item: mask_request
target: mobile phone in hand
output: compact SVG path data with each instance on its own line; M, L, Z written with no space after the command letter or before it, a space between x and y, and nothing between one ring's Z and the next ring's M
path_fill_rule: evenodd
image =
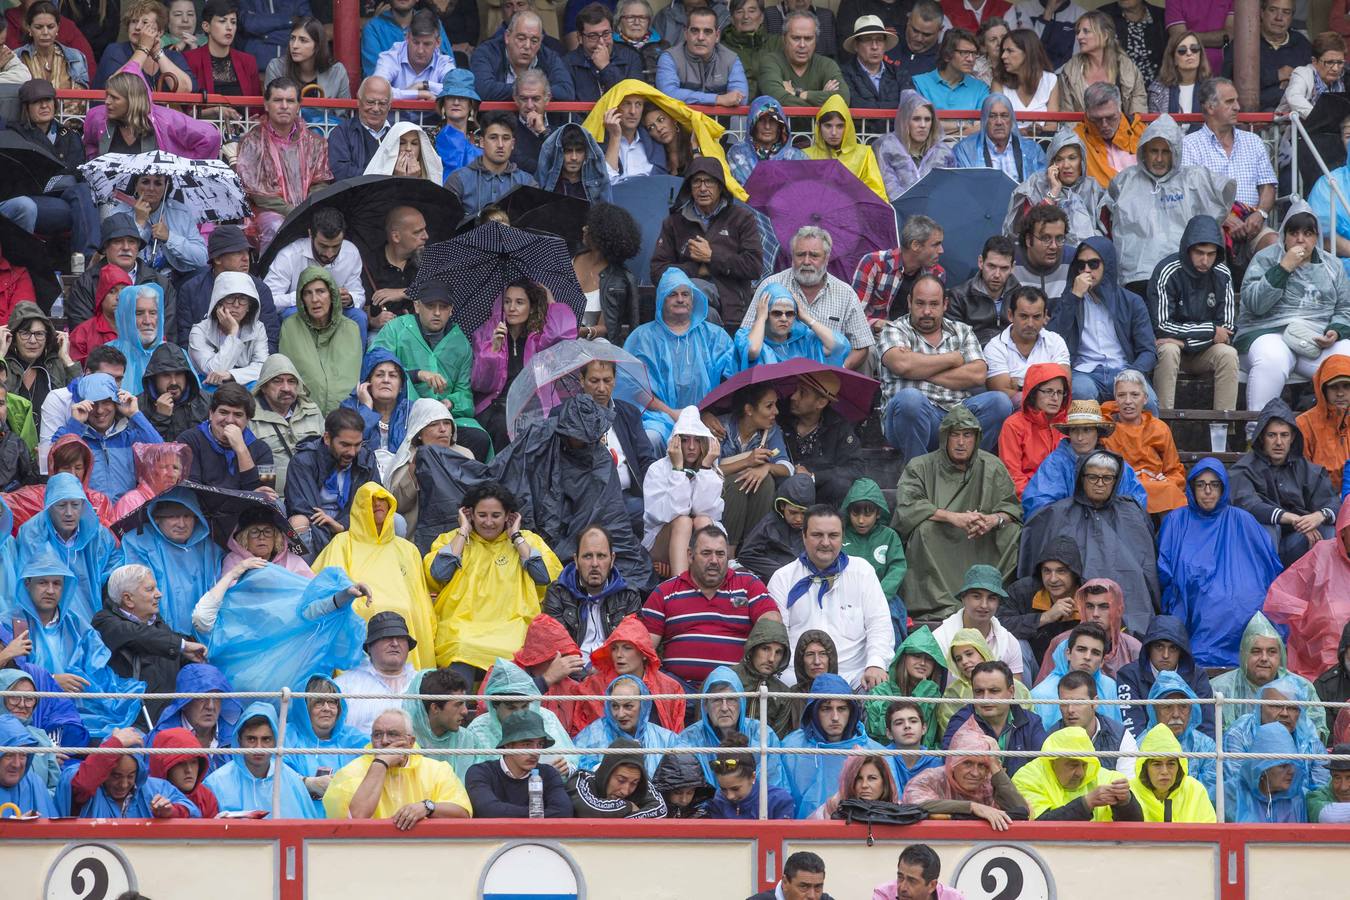
M27 621L24 617L15 616L12 620L12 632L16 640L26 635L30 629Z

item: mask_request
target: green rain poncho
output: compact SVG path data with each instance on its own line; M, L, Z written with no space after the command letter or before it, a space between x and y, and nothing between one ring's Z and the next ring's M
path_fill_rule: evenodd
M403 707L412 719L414 736L419 747L438 749L482 749L486 746L479 739L479 735L466 726L438 736L431 729L424 702L416 699L403 700ZM459 779L463 780L468 769L479 757L469 755L439 756L434 758L451 765ZM431 669L417 672L405 693L415 695L420 693L423 679Z
M1247 676L1245 667L1253 642L1258 638L1274 638L1279 644L1279 665L1272 679L1287 676L1299 683L1305 697L1316 697L1315 689L1307 679L1288 670L1286 646L1278 631L1259 610L1248 623L1242 634L1237 667L1212 679L1210 683L1215 694L1222 693L1226 701L1256 699L1264 685L1253 684ZM1228 728L1244 714L1255 711L1259 707L1237 703L1225 703L1223 708L1224 728ZM1325 741L1328 734L1325 709L1319 706L1307 707L1307 713L1320 738Z
M947 665L945 658L929 627L925 625L912 632L899 647L888 668L888 680L872 688L868 695L887 698L904 696L940 698ZM890 699L866 702L865 727L868 735L880 743L889 744L892 739L887 729L886 712ZM932 674L911 687L903 672L903 661L906 654L924 655L931 659L935 667ZM923 704L920 709L925 725L923 747L934 748L938 744L938 704Z
M471 738L484 748L497 748L501 740L502 730L498 712L492 705L493 698L503 696L525 696L538 694L539 690L531 677L519 666L509 660L498 657L484 683L483 692L488 700L488 710L477 716L468 728ZM528 707L542 717L545 729L554 742L553 747L559 749L569 749L574 746L571 738L555 714L541 707L539 700L532 700ZM473 763L499 759L495 756L486 755L473 758ZM556 756L547 754L540 758L543 764L551 765ZM574 769L576 757L565 757Z
M317 326L309 315L302 298L297 300L296 313L283 322L279 339L279 351L292 361L314 402L325 416L339 406L351 393L359 380L363 356L360 331L356 323L342 315L338 286L327 269L314 264L303 271L297 284L298 294L316 280L322 280L329 288L332 305L326 325Z
M941 423L937 450L909 461L898 482L892 526L904 540L908 570L900 592L911 616L917 619L941 619L960 607L955 597L970 566L978 564L993 565L1008 579L1016 568L1022 512L1011 477L998 457L978 448L965 471L953 465L946 452L947 437L952 430L972 430L979 434L982 429L974 414L962 404L949 411ZM1007 525L970 540L963 529L932 520L938 509L953 512L977 511L1007 516Z
M860 478L853 483L840 506L844 514L844 536L843 551L850 556L865 559L873 568L881 584L883 594L888 600L899 595L900 586L908 570L903 543L896 531L884 523L892 514L878 483L869 478ZM879 509L877 521L866 535L857 533L852 526L848 514L851 504L869 502ZM871 730L869 713L869 735Z
M371 341L371 348L384 348L394 354L407 371L434 372L446 380L446 388L438 393L422 381L414 380L409 384L409 391L417 397L449 401L457 427L481 427L473 417L474 400L470 382L473 354L469 342L457 325L451 322L441 334L433 349L415 314L406 314L397 317L382 328Z

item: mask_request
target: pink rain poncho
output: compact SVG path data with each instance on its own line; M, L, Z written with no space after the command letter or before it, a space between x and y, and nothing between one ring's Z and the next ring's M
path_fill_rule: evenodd
M1336 524L1336 538L1321 540L1274 581L1265 599L1264 611L1271 622L1289 626L1287 667L1292 671L1311 680L1338 663L1338 647L1344 625L1350 618L1350 515L1350 496L1341 505Z
M965 761L975 760L987 764L992 770L996 764L995 758L991 756L949 756L944 759L943 766L924 770L907 783L903 796L903 802L917 804L935 801L950 800L971 802L990 806L994 805L994 794L992 780L984 782L976 793L967 793L961 790L955 778L955 771L958 765ZM972 715L954 734L947 749L952 750L981 750L998 749L995 740L987 735L981 729Z
M157 444L133 444L133 454L137 485L121 497L113 508L113 522L131 513L156 496L180 483L191 469L192 449L184 444L172 442Z

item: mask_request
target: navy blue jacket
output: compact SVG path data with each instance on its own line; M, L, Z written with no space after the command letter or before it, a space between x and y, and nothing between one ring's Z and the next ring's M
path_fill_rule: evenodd
M129 41L111 44L107 47L99 61L99 65L93 76L91 88L100 90L106 87L107 79L118 72L131 58L134 52ZM178 92L193 92L198 89L192 78L191 68L182 54L174 50L162 51L187 75L190 84L176 86ZM157 85L158 78L152 79L147 74L146 79L151 82L152 90L167 90L168 85Z
M254 468L241 472L237 468L233 471L224 453L216 449L197 426L187 430L177 436L176 441L192 448L192 461L188 477L196 482L232 490L255 491L261 484L257 466L273 464L273 456L269 445L252 434L250 430L245 431L246 444L254 463Z
M719 791L706 805L708 819L757 819L759 807L759 787L758 780L747 797L738 803L732 803ZM768 790L768 819L796 819L795 804L791 794L785 789L771 786Z
M192 327L207 317L215 277L209 266L201 269L180 284L176 293L177 315L173 321L175 335L172 340L181 347L187 348ZM259 316L268 335L269 353L277 353L280 323L270 288L258 276L251 276L260 299ZM166 331L166 341L171 336Z
M610 64L603 70L598 70L580 46L564 55L563 61L573 86L575 100L581 102L596 102L601 95L621 81L627 79L643 79L643 58L635 51L623 43L612 43Z
M1287 66L1293 68L1308 64L1312 56L1312 46L1308 38L1298 31L1290 30L1286 44L1279 48L1274 48L1263 37L1259 38L1259 93L1260 111L1273 112L1281 101L1284 90L1280 83L1279 70ZM1232 79L1234 71L1233 46L1231 42L1224 48L1224 75Z
M1040 750L1047 736L1042 720L1038 715L1019 706L1012 706L1011 722L1005 729L1006 743L1000 739L1000 745L1007 751L1035 751ZM956 732L974 713L974 707L968 704L953 715L941 742L941 749L949 749L951 740ZM1008 756L1000 760L1010 778L1020 768L1031 761L1033 757L1016 757ZM998 738L984 720L975 715L976 724L990 737Z
M495 37L476 47L471 59L470 68L475 78L476 90L483 101L507 101L512 99L512 85L507 83L506 76L509 68L503 38ZM574 99L574 87L569 73L561 57L548 48L541 45L535 65L547 76L550 86L552 99L558 101L570 101Z
M1146 375L1152 372L1157 363L1156 340L1147 306L1138 295L1120 286L1118 259L1110 238L1094 236L1083 241L1079 248L1090 247L1101 257L1104 264L1104 276L1093 292L1106 307L1124 356L1123 367L1136 369ZM1073 293L1074 270L1071 264L1065 291L1053 312L1048 328L1064 339L1074 365L1078 364L1084 321L1082 310L1084 299Z
M910 74L884 58L879 89L873 82L871 78L855 59L840 64L840 68L850 91L850 107L862 108L895 109L898 105L901 93L913 86Z
M1150 643L1166 640L1175 644L1181 649L1181 658L1176 674L1186 682L1200 699L1212 698L1213 693L1207 673L1195 664L1191 653L1190 639L1184 624L1179 618L1169 615L1158 615L1153 618L1145 635L1138 658L1119 669L1115 675L1119 699L1148 699L1156 676L1148 654ZM1135 738L1142 739L1149 726L1148 706L1123 706L1120 711ZM1214 737L1214 706L1201 705L1202 717L1199 730L1210 738Z
M322 502L323 485L336 468L334 457L319 435L300 442L286 471L285 510L287 515L311 516L316 508L321 508L345 528L350 526L350 498L345 507L336 509ZM354 497L359 486L370 481L380 482L374 454L364 443L351 466L351 481L348 497ZM316 552L328 543L332 537L323 526L312 526L312 548Z
M507 776L497 758L470 766L465 775L464 784L476 818L506 818L527 819L529 809L528 779L517 779ZM574 816L574 809L561 776L551 765L539 765L538 769L542 781L545 818L569 818Z
M329 165L335 180L338 181L362 175L378 146L377 141L356 115L344 118L330 133L328 139L328 151Z

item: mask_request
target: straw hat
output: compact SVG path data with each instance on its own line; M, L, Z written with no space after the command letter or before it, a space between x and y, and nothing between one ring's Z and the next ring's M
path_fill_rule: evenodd
M892 49L898 44L898 37L895 32L887 29L880 18L874 15L860 16L854 23L854 33L843 42L844 51L848 53L854 53L854 48L858 39L865 36L876 35L883 36L886 40L886 52Z
M1112 434L1116 427L1115 423L1102 415L1100 404L1094 400L1073 400L1069 408L1065 422L1054 423L1055 428L1066 434L1071 428L1080 427L1096 427L1100 435L1105 436Z

